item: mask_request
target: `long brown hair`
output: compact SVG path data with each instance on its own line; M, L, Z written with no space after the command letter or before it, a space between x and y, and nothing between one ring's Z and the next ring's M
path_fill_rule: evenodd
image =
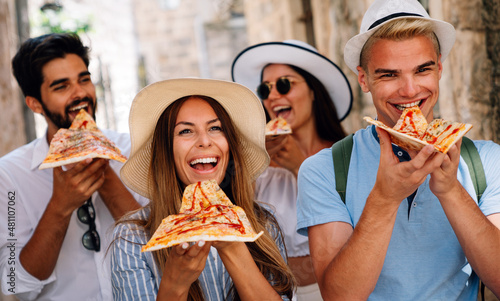
M230 160L225 177L220 186L234 203L243 208L251 224L257 232L264 231L264 235L254 242L246 244L255 262L265 277L272 280L273 287L280 294L285 294L291 299L295 284L293 275L282 256L276 244L278 236L283 244L284 242L277 222L273 215L254 201L254 191L249 173L241 152L240 134L223 107L215 100L209 97L198 95L182 97L170 105L159 118L153 135L151 151L152 154L149 173L149 191L152 198L149 204L150 214L146 221L133 221L142 226L150 238L165 216L178 213L181 205L183 186L176 173L173 152L173 137L176 119L179 111L185 101L191 98L199 98L207 102L214 110L219 119L230 149ZM205 300L198 279L190 287L188 300ZM152 252L161 272L171 249L162 249ZM240 299L233 283L228 296L233 296L236 301ZM277 229L273 236L265 229Z
M314 100L312 105L312 109L314 116L315 124L317 132L320 138L333 143L343 139L346 135L344 130L338 117L336 108L328 92L323 84L317 78L307 71L296 66L292 65L287 65L290 67L304 78L307 84L314 94Z

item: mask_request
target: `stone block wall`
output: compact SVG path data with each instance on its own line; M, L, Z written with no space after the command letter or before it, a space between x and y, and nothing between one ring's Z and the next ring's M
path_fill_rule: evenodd
M11 60L17 48L17 31L15 15L15 0L0 0L0 36L2 37L0 40L0 156L4 155L10 151L26 143L22 110L22 102L19 91L11 70Z

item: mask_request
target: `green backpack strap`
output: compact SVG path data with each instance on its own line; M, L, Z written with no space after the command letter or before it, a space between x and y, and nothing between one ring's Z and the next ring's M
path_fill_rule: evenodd
M332 147L332 153L334 165L335 178L336 182L336 189L345 204L347 179L350 161L353 145L353 135L355 134L350 134L341 140L336 142Z
M474 187L477 197L478 202L486 188L486 180L482 163L477 149L471 139L464 137L462 139L461 151L461 155L468 167L469 171Z

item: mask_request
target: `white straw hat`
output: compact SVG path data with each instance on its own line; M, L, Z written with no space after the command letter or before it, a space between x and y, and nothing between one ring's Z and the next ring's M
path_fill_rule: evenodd
M360 33L349 40L346 45L344 51L344 59L348 67L358 75L357 67L360 65L360 54L364 45L371 35L383 24L396 19L409 18L421 18L429 20L434 24L434 32L439 40L441 55L441 61L444 61L450 52L455 41L455 28L449 23L439 20L430 18L427 12L421 4L416 0L375 0L365 13L360 28Z
M149 85L141 90L134 99L131 108L129 122L131 141L131 152L130 157L121 169L121 178L126 185L138 193L151 199L148 189L149 169L151 157L152 137L158 121L161 115L167 107L179 98L192 95L201 95L213 98L226 110L232 121L240 133L240 143L244 159L253 180L268 166L270 160L265 148L265 126L266 122L264 110L258 97L251 91L242 85L228 81L194 78L183 78L162 81Z
M353 99L351 88L349 83L345 75L337 65L327 58L319 53L316 48L304 42L296 40L286 40L282 42L270 42L257 44L249 47L240 52L233 61L232 68L232 77L234 81L242 84L254 91L261 82L262 69L269 64L286 64L298 67L308 72L318 79L325 87L331 98L335 106L339 120L343 120L348 114L351 108Z

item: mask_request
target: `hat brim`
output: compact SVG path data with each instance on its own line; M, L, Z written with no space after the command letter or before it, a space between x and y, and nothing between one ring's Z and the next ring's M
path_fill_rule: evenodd
M262 70L267 64L285 64L295 66L307 71L314 76L324 85L332 100L335 106L339 120L345 119L352 107L353 97L350 85L345 75L337 65L323 55L309 49L297 45L281 42L268 42L251 46L243 50L234 60L232 66L232 77L234 81L242 84L254 91L260 83Z
M401 19L425 19L431 21L434 25L434 31L439 41L441 54L441 61L444 61L450 52L455 41L455 28L450 24L446 22L426 17L413 17L403 16L390 19L390 21ZM347 42L344 51L344 59L347 65L354 73L358 74L357 68L360 64L360 57L361 51L367 40L374 34L372 33L388 22L384 22L361 34L356 35Z
M184 78L161 81L150 85L144 88L137 94L132 103L129 120L131 140L131 152L130 157L121 169L121 177L124 183L133 190L147 198L151 198L148 186L152 137L158 121L161 115L168 106L180 98L192 95L203 95L215 99L227 112L235 126L240 133L240 143L243 156L253 180L268 166L270 160L265 148L265 114L259 99L254 93L247 88L239 84L227 81L195 78Z

